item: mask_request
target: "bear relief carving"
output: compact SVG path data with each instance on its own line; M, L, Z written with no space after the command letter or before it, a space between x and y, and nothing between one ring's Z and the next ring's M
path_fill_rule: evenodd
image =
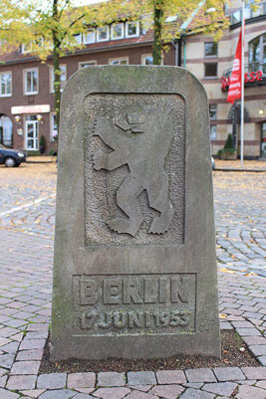
M168 176L164 168L165 160L169 152L174 133L173 130L171 113L169 112L160 117L158 113L154 113L148 119L144 114L135 113L129 114L114 121L101 117L99 117L96 123L94 135L100 137L105 144L113 150L111 153L107 153L100 149L94 153L94 169L98 171L99 169L113 170L123 165L127 164L131 173L121 184L116 193L116 199L118 207L125 213L125 217L113 218L107 223L111 230L115 231L121 234L126 233L132 236L136 235L144 218L141 212L137 196L146 189L149 206L159 212L159 216L154 217L147 233L162 234L168 230L174 215L175 209L169 199L168 194L169 185L168 180Z

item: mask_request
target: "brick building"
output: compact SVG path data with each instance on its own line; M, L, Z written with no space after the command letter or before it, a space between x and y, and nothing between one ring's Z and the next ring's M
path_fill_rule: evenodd
M47 63L43 64L32 56L27 48L23 45L20 50L0 57L0 61L5 61L0 66L0 142L5 145L24 150L30 153L39 151L40 136L45 136L45 153L49 154L57 145L55 139L56 131L53 101L53 75L52 60L48 59ZM164 58L164 65L181 66L188 69L198 77L205 87L210 101L211 148L213 155L222 148L229 133L233 133L235 144L238 145L239 137L240 106L236 103L233 107L226 102L227 90L222 90L221 77L228 78L232 66L239 34L241 17L240 4L236 3L234 8L227 10L231 23L230 28L224 31L224 35L218 43L214 42L212 37L201 34L194 34L188 30L181 38L169 44L169 49ZM152 65L153 30L144 31L140 20L135 22L123 22L97 29L89 29L86 35L77 35L76 40L83 43L85 47L63 57L60 63L62 89L71 75L81 68L96 65ZM246 40L245 57L246 73L261 71L260 81L247 74L248 82L245 89L245 131L244 156L253 158L266 157L266 2L255 11L246 7Z

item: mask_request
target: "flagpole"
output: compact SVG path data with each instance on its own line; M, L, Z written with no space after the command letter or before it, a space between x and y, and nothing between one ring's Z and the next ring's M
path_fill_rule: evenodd
M244 62L245 42L245 30L244 32L245 26L244 22L245 20L245 4L243 0L242 2L242 34L241 55L241 149L240 153L241 159L241 167L243 167L244 149Z

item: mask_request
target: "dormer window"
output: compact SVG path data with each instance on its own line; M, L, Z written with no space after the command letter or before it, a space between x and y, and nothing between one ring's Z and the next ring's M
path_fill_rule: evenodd
M108 41L109 39L109 26L106 26L102 27L98 27L97 30L97 41L99 42Z
M95 42L95 29L93 28L89 28L91 29L88 29L86 33L83 34L83 40L84 44L90 44Z
M133 37L139 36L139 21L128 21L126 24L126 38Z
M113 40L122 39L124 36L124 25L123 23L119 23L117 24L113 24L111 27L111 39Z

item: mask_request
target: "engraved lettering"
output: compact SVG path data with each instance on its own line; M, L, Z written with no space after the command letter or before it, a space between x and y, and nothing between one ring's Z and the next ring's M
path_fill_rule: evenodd
M166 278L159 278L159 303L166 303L167 301L168 296L169 292L169 288L168 284L169 280Z
M102 328L103 329L107 329L111 327L112 323L112 318L110 314L106 312L101 315L101 319L98 323L98 327Z
M128 323L128 327L131 328L137 327L139 328L143 328L144 326L144 316L143 312L138 312L140 311L135 312L131 311L129 312L128 313L129 319Z
M160 321L162 325L163 326L167 326L169 325L170 317L169 313L164 311L165 312L161 312L160 317Z
M80 283L80 304L83 305L93 305L97 303L98 299L98 286L96 281L94 280L81 280Z
M84 329L89 329L93 328L93 327L98 316L98 313L94 312L89 312L91 313L83 313L81 317L81 328Z
M188 285L188 278L186 277L174 277L176 278L171 278L171 301L172 303L176 303L180 301L183 303L188 303L188 296L187 296L189 288Z
M115 313L114 311L113 319L114 327L117 328L121 329L125 327L127 324L127 314L123 312L116 311Z
M175 327L179 325L180 323L181 325L181 323L179 315L180 312L177 310L172 312L171 311L170 323L169 321L170 326Z
M145 278L144 281L144 303L156 303L158 300L158 279L153 279Z
M117 304L121 303L121 281L118 279L107 279L103 280L103 303L106 304Z
M143 289L141 282L142 284L142 279L139 279L134 281L130 280L124 280L123 283L123 303L126 304L130 304L131 302L135 304L142 304L143 300L140 291L144 290Z

